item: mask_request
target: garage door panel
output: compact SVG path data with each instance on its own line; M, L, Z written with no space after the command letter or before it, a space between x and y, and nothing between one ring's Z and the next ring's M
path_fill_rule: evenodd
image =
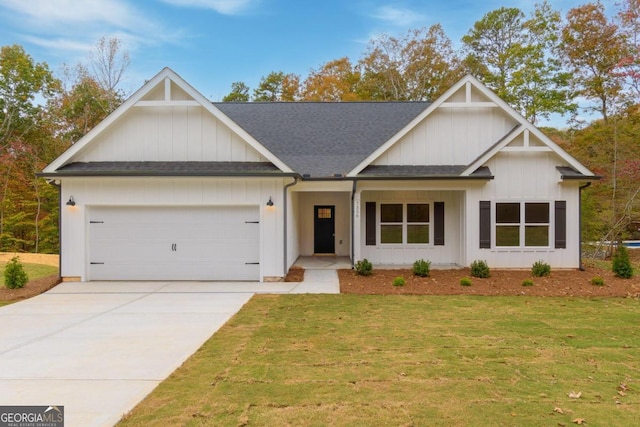
M89 280L259 280L260 270L259 263L259 210L257 206L231 207L94 207L89 210Z

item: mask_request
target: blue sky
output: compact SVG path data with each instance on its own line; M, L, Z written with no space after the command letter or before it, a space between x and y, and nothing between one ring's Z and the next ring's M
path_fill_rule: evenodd
M536 1L464 0L220 0L0 0L0 45L19 44L38 62L47 62L56 73L62 63L73 65L79 61L86 61L88 53L102 36L118 36L132 57L123 90L131 93L164 67L170 67L211 100L219 100L230 91L232 81L243 81L253 90L261 78L273 70L299 74L304 78L312 68L318 68L327 61L347 56L355 63L366 50L368 41L377 34L404 35L408 30L440 23L456 45L469 28L487 12L503 6L518 7L528 13ZM587 0L551 0L550 4L564 14L571 8L586 3ZM615 0L603 0L608 12L612 13Z

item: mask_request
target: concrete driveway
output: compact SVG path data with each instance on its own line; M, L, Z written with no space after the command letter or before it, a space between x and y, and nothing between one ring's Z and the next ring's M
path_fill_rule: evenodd
M136 282L132 283L114 282L64 283L46 293L31 299L0 308L0 405L64 405L66 426L110 426L114 424L178 367L256 293L287 293L318 292L318 283L272 283ZM331 292L335 291L337 285L329 281Z

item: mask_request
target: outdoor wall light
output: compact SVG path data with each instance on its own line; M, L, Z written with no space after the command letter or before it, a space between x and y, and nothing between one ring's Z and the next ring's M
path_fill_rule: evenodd
M274 202L272 200L271 195L267 203L266 202L266 206L270 207L274 206Z
M70 196L69 200L66 203L66 205L71 206L75 206L76 204L75 200L74 200L73 196Z

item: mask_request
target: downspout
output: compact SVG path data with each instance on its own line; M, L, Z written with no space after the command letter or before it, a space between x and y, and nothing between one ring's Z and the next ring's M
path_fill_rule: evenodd
M355 251L354 232L356 225L355 211L355 207L354 202L357 184L357 179L353 179L352 183L351 204L351 214L352 218L351 231L351 262L352 270L355 266Z
M288 184L283 187L283 196L284 222L283 226L284 242L284 248L283 252L284 256L283 263L283 271L285 276L288 270L287 266L288 246L288 206L287 199L288 189L298 183L298 176L294 176L294 181Z
M587 188L591 186L591 182L587 182L587 183L579 187L579 271L585 271L582 261L582 190Z

